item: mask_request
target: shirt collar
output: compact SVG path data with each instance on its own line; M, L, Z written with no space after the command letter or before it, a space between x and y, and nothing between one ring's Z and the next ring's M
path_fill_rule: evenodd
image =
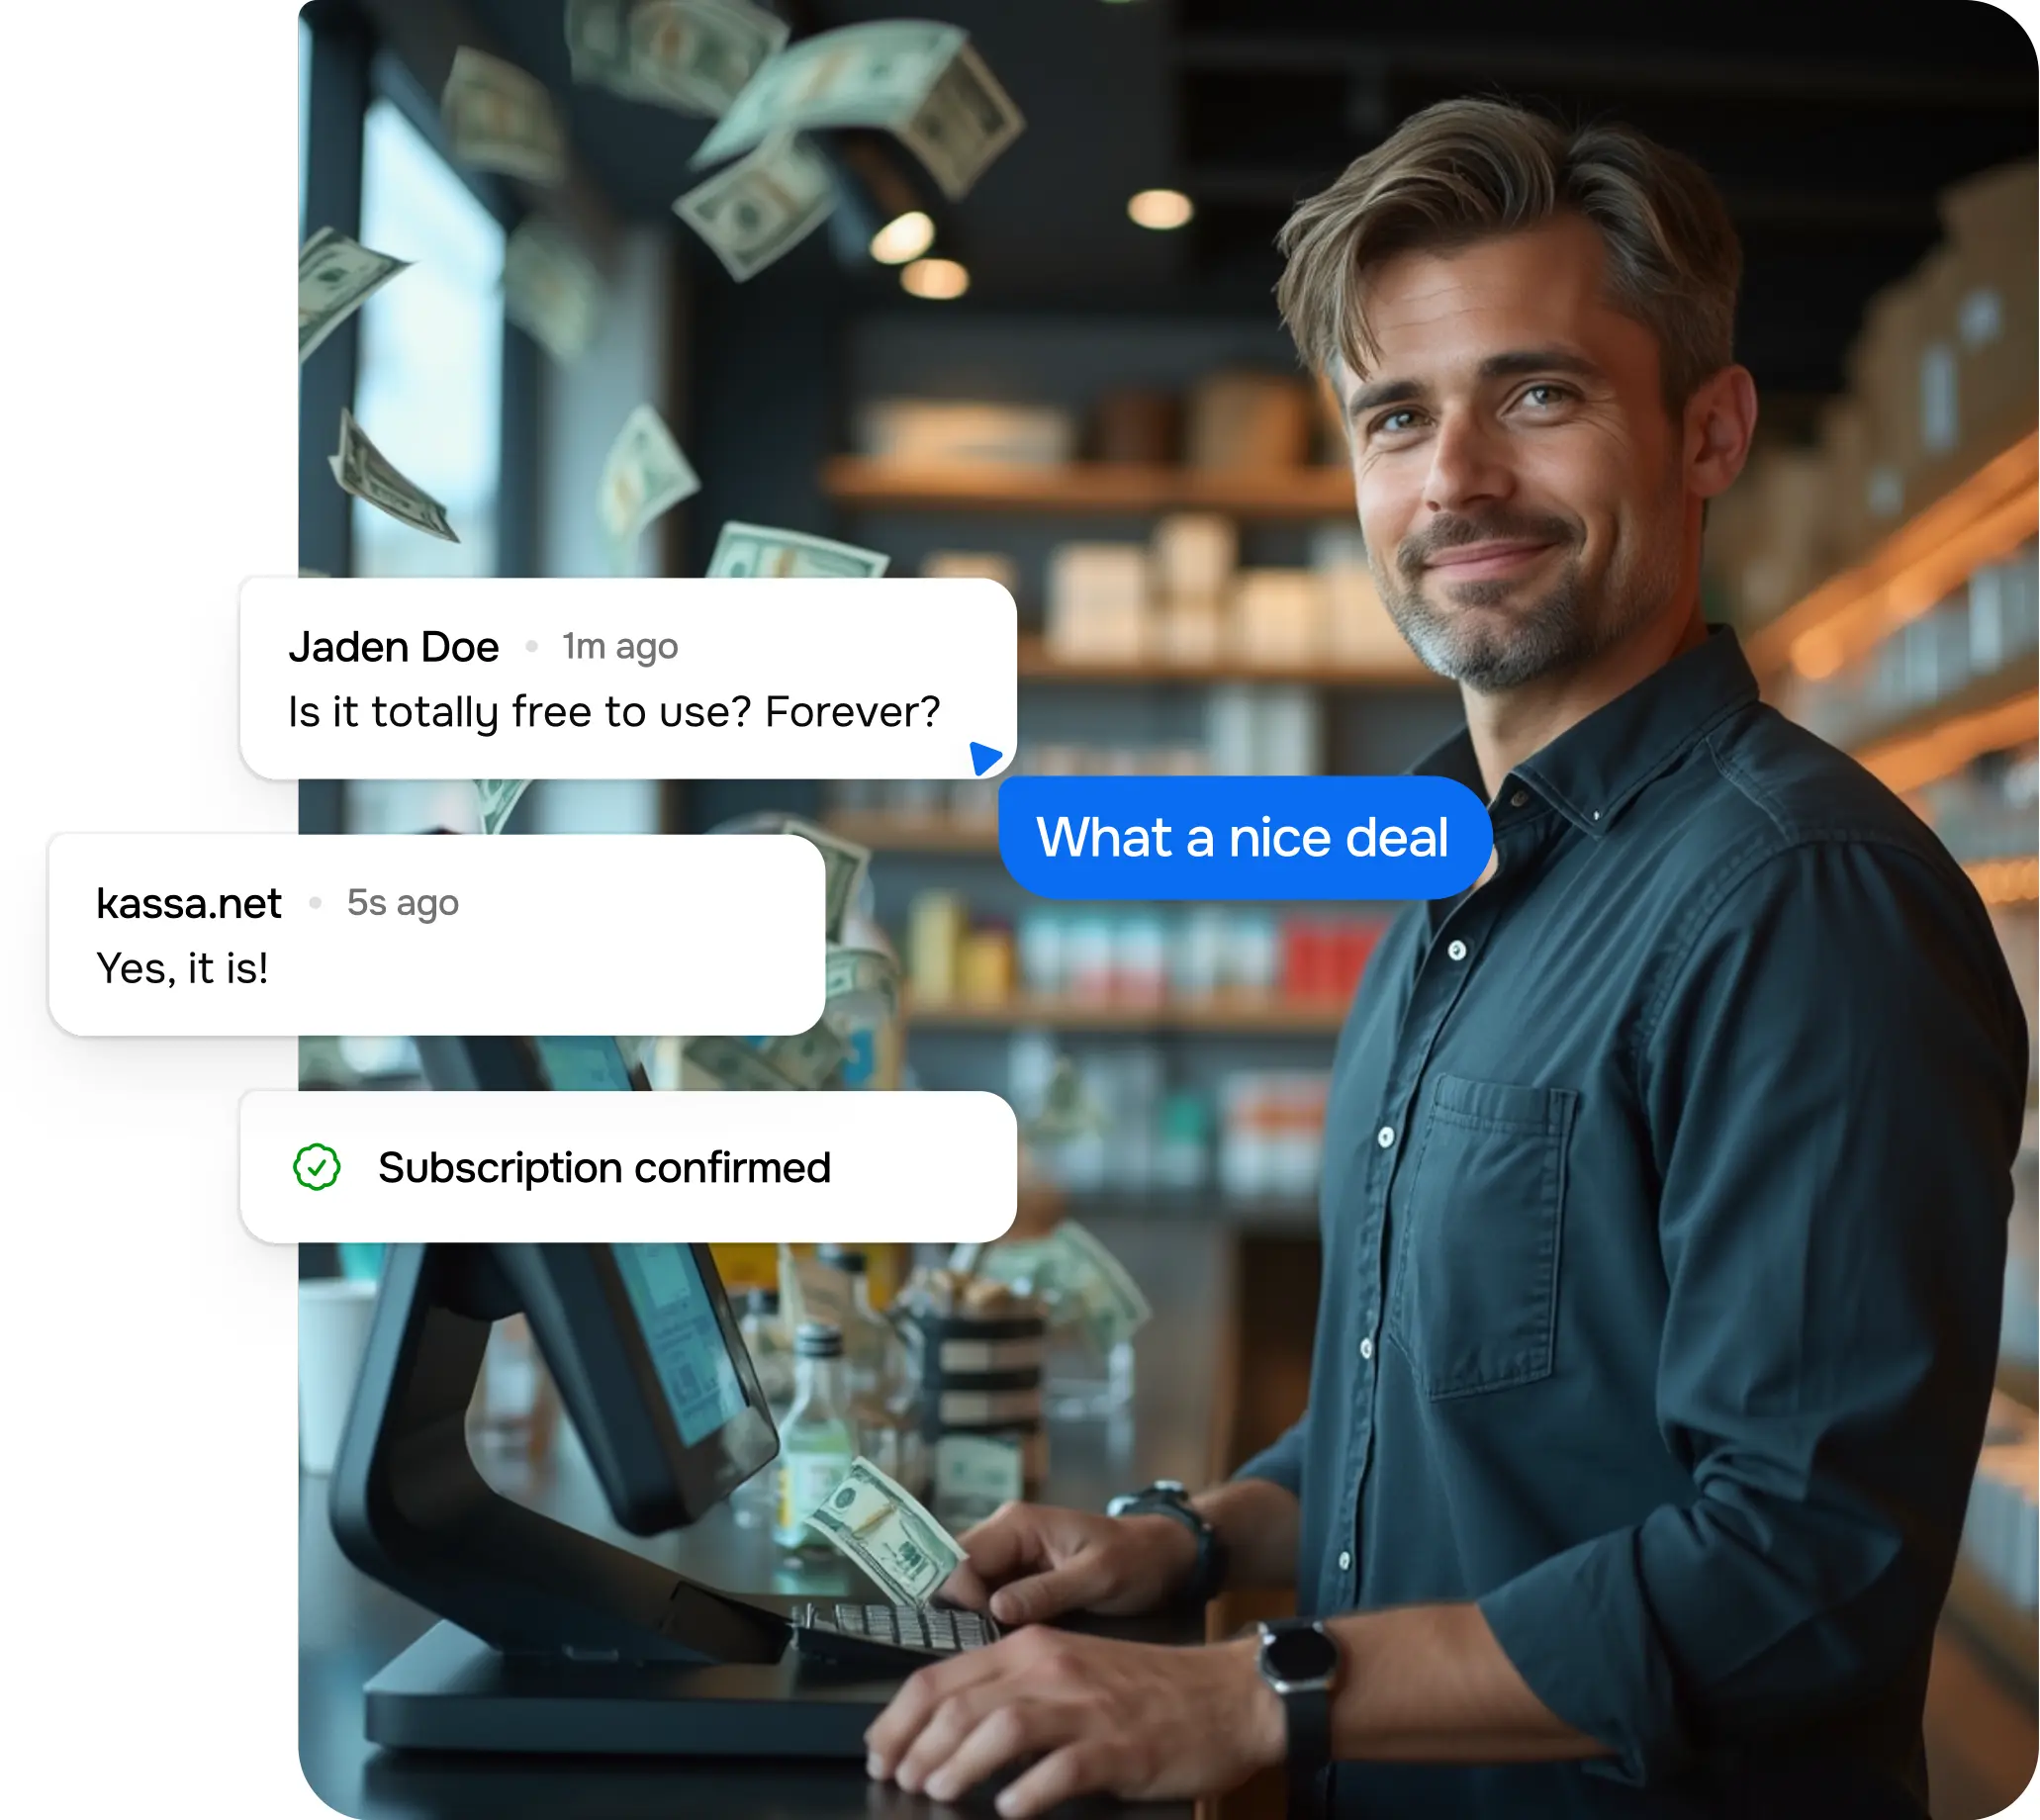
M1718 721L1759 699L1758 684L1731 626L1710 622L1706 641L1675 658L1530 755L1513 773L1584 832L1602 835L1640 790L1696 745ZM1418 762L1413 773L1451 777L1486 799L1469 733L1464 727Z

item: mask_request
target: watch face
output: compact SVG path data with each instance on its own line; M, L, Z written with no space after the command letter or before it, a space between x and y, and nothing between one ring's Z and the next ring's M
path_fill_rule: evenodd
M1338 1648L1331 1638L1313 1625L1272 1632L1264 1636L1261 1654L1262 1671L1270 1680L1294 1685L1329 1680L1336 1672L1340 1660Z

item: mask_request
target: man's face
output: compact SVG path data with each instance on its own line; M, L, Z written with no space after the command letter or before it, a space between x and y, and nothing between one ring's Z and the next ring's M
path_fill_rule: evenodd
M1404 637L1428 667L1480 692L1496 693L1576 669L1666 609L1680 584L1686 498L1679 427L1665 412L1652 331L1612 308L1604 293L1604 252L1597 228L1575 217L1455 251L1400 254L1369 272L1363 302L1379 353L1371 372L1341 375L1361 522L1378 590Z

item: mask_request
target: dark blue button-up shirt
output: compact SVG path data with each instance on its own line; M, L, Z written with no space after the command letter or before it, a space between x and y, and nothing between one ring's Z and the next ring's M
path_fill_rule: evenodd
M1300 1495L1299 1608L1318 1615L1416 1601L1474 1600L1530 1689L1613 1755L1575 1764L1480 1767L1340 1765L1332 1783L1339 1813L1383 1817L1924 1812L1921 1717L1933 1626L1948 1584L1994 1377L2013 1164L2027 1089L2027 1031L2000 950L1975 890L1930 832L1860 767L1763 704L1732 631L1711 636L1519 765L1492 802L1499 870L1463 899L1407 910L1378 947L1338 1043L1321 1203L1323 1284L1307 1414L1243 1470ZM1464 734L1420 767L1483 787Z

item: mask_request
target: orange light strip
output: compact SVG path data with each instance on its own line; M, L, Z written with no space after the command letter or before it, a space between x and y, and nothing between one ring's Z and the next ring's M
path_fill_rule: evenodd
M1827 676L1896 628L1929 609L1978 567L2006 555L2040 530L2040 431L2033 431L1997 455L1886 538L1865 562L1833 578L1749 637L1746 651L1760 676L1790 665L1808 680Z
M1917 734L1905 735L1871 747L1858 755L1861 763L1896 792L1906 793L1951 774L1979 755L2040 738L2040 688L1994 706L1950 719Z
M2013 904L2040 900L2040 856L2024 856L1973 863L1964 868L1987 904Z

